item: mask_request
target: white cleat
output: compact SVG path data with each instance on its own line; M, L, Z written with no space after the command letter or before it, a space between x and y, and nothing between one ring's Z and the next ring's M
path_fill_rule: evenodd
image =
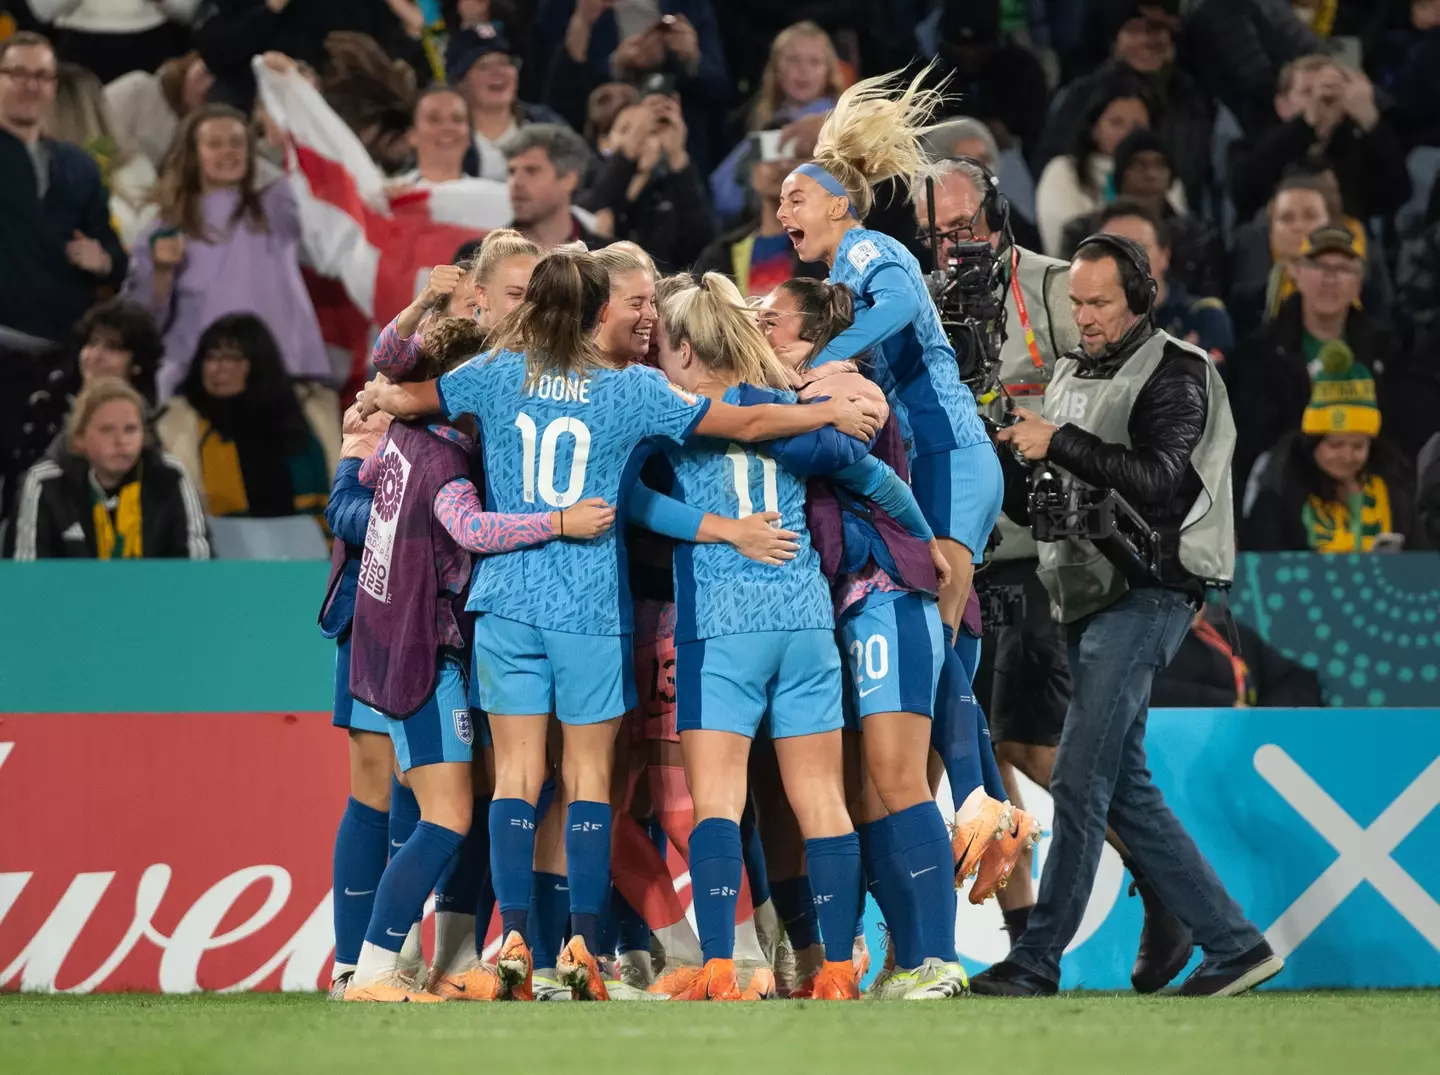
M912 975L914 984L912 989L903 995L904 1000L928 1000L943 999L966 995L969 987L968 976L959 962L946 962L930 956Z
M566 987L561 985L551 969L547 968L544 973L537 969L532 976L532 986L535 1002L541 1002L572 1001L571 991Z

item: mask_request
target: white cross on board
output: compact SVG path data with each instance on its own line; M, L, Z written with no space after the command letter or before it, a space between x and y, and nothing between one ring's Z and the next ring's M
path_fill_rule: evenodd
M1275 953L1286 958L1363 882L1368 882L1396 911L1440 951L1440 904L1391 857L1393 852L1440 804L1440 757L1432 761L1367 828L1362 828L1316 781L1277 744L1265 744L1254 755L1254 768L1340 855L1264 932Z

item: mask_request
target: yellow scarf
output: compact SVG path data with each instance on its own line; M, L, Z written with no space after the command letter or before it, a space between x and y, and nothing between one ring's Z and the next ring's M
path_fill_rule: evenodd
M113 499L115 506L113 519L108 505L109 501L92 487L92 509L96 540L97 557L101 560L143 558L141 487L140 480L135 480L120 487Z
M249 508L238 451L234 442L224 437L202 418L199 425L202 479L208 500L208 513L217 517L248 514Z
M1343 501L1325 501L1314 495L1309 496L1302 510L1302 518L1308 532L1310 548L1320 553L1350 553L1371 551L1377 535L1392 531L1393 521L1386 483L1378 475L1366 476L1357 499L1359 506L1359 519L1353 517L1350 504Z

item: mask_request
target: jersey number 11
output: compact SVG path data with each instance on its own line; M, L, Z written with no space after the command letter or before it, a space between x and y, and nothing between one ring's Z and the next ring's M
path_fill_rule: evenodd
M749 479L750 469L750 454L738 444L730 443L726 453L732 464L739 511L737 518L744 518L754 513ZM773 458L757 453L762 469L762 483L763 511L779 513L778 500L777 465Z

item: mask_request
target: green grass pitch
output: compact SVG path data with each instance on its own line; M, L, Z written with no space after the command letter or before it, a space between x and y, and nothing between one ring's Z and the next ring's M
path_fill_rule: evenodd
M924 1003L615 1004L372 1006L332 1004L317 995L0 997L0 1069L7 1072L124 1075L275 1073L537 1072L562 1068L637 1075L716 1072L773 1075L807 1072L990 1072L1044 1075L1193 1073L1207 1075L1434 1072L1440 1050L1440 991L1392 993L1270 993L1225 1000L1119 996L1066 996L1042 1000L970 999Z

